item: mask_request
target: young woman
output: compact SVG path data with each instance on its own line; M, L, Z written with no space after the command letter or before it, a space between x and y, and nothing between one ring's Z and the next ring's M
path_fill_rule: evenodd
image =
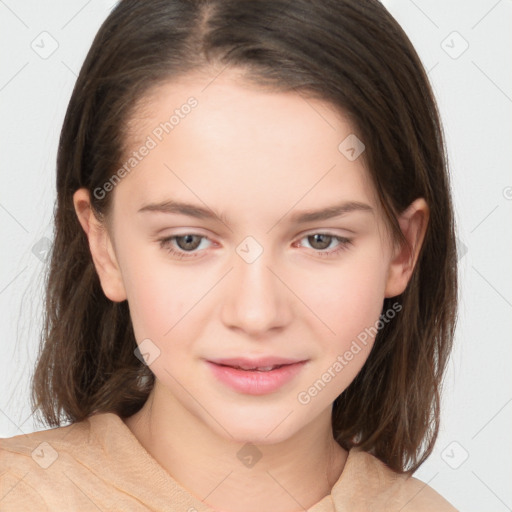
M98 32L75 85L62 130L58 154L55 238L48 281L46 323L33 385L33 408L52 429L0 441L0 505L3 510L113 510L283 512L455 510L444 498L411 475L431 453L439 427L440 385L452 342L456 315L456 253L452 204L440 122L431 88L415 50L398 24L376 0L121 0Z

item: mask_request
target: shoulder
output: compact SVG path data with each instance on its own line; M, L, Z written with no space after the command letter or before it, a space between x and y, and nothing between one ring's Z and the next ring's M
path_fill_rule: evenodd
M195 510L202 512L211 511L202 502L191 495L174 480L151 456L138 441L121 417L112 413L98 413L83 421L67 426L4 439L0 439L0 511L5 512L23 512L35 510L42 512L69 510L91 511L95 512L120 510L133 512L153 510L168 512Z
M80 453L86 453L95 457L101 454L101 443L97 431L107 427L115 415L106 413L70 425L6 438L0 438L0 494L2 511L29 510L53 510L60 506L63 510L71 508L80 509L84 506L84 496L80 494L74 482L83 478L86 469L82 464Z
M47 469L62 455L76 450L77 446L85 446L91 443L91 425L90 418L86 420L66 426L19 435L8 438L0 438L0 474L7 469L18 472L35 468Z
M349 509L360 510L372 510L372 512L389 512L393 511L410 512L458 512L453 506L432 488L425 483L409 475L397 473L380 460L368 452L353 448L349 453L343 472L339 480L332 489L334 504L338 500L345 505L345 497L349 496Z

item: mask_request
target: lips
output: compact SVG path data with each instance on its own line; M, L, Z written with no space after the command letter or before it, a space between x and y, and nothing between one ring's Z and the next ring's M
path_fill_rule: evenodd
M218 381L239 393L251 395L262 395L275 392L290 382L300 373L307 360L304 360L276 357L266 357L257 359L237 358L207 360L206 363Z
M213 363L222 366L227 366L232 368L250 371L250 370L265 371L270 371L286 365L296 364L304 361L299 359L284 358L278 357L265 357L263 358L254 359L240 358L234 358L210 360Z

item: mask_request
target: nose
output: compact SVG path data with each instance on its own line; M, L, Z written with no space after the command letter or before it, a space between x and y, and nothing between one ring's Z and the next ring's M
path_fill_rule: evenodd
M221 306L222 310L222 320L226 326L232 329L237 329L252 337L264 336L268 331L284 328L292 320L293 295L287 288L280 275L280 267L272 257L271 252L253 240L252 243L242 244L237 249L237 253L232 256L233 268L229 275L228 281L224 289Z

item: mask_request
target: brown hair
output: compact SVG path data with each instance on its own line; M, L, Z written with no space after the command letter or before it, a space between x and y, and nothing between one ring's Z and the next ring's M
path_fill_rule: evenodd
M404 241L396 218L415 198L424 197L430 209L430 218L420 255L408 286L402 295L384 301L383 312L399 301L403 312L379 330L371 355L355 379L333 404L332 425L335 439L347 450L356 445L372 453L398 472L413 471L429 456L439 431L440 388L455 329L457 301L457 260L450 186L441 123L429 81L414 48L400 26L377 0L121 0L100 28L81 69L69 103L61 133L57 161L57 197L55 215L55 237L47 280L46 312L40 352L32 385L32 404L49 426L59 426L63 420L78 422L97 412L113 412L125 418L140 410L154 384L154 375L134 354L136 345L127 302L112 302L104 295L92 260L86 236L74 212L73 193L82 186L90 190L93 209L100 219L108 217L112 193L99 200L92 192L110 178L123 160L129 122L138 102L159 84L196 72L230 68L243 70L251 83L323 99L348 117L366 148L364 158L395 240Z

